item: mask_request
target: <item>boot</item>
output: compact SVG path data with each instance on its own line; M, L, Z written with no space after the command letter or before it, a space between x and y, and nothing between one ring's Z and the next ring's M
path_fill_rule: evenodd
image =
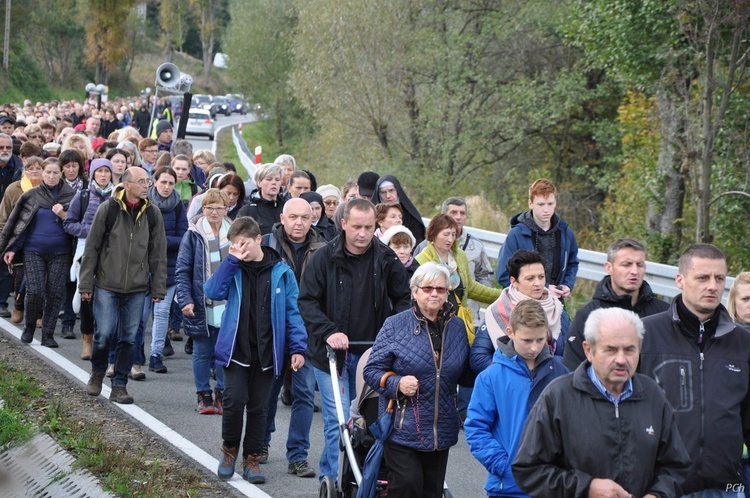
M217 474L220 479L224 481L229 480L233 476L238 453L238 448L229 448L222 444L222 455L220 459L220 463L218 469Z
M51 348L58 348L59 346L57 342L55 340L53 336L53 333L45 334L43 332L41 344L46 347Z
M266 482L266 479L264 474L260 467L260 456L257 454L252 454L247 456L243 462L243 478L247 481L253 484L262 484Z
M21 336L21 341L24 343L28 344L32 342L34 337L35 329L29 327L25 327L23 332Z
M92 355L93 349L93 334L82 334L83 344L82 351L80 356L82 360L90 360Z
M167 373L167 369L163 362L161 355L151 355L149 361L149 370L156 373Z

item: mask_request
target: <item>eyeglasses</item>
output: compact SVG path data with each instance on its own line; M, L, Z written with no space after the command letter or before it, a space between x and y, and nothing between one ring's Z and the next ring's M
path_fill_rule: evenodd
M335 200L327 200L323 203L327 206L337 206L339 203L339 201Z
M226 210L226 207L222 207L207 206L202 208L205 212L212 213L222 212L222 211Z
M159 152L158 149L148 149L141 151L144 153L149 153L154 154L152 153L157 153Z
M448 292L448 288L444 287L428 286L424 286L420 287L417 287L420 289L424 292L428 294L432 294L434 290L435 291L440 295L444 295Z
M0 146L0 150L13 150L13 146L12 145L10 146Z
M42 135L29 135L28 138L31 139L41 139L43 138Z

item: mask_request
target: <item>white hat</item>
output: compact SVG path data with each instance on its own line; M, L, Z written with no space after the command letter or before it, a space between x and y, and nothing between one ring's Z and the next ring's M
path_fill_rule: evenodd
M385 231L382 235L380 239L384 244L389 245L390 240L395 234L400 233L405 233L410 237L411 241L411 246L413 249L416 244L416 240L411 231L406 226L400 225L393 225Z
M334 196L340 200L341 196L340 190L332 184L326 184L317 188L316 192L322 196L324 200L327 197Z

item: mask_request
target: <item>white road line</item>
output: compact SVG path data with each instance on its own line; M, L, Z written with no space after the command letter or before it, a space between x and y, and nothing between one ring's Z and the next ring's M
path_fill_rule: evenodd
M112 405L130 415L137 421L160 437L164 439L181 451L187 456L213 473L218 469L218 460L169 427L135 404L127 405L112 403ZM52 349L43 346L35 338L29 346L46 359L62 368L84 385L87 384L90 374ZM273 498L256 486L245 481L239 474L235 473L234 477L227 483L245 495L251 498ZM0 318L0 323L3 329L20 341L22 330L15 324L5 319ZM103 384L101 396L108 400L111 388Z

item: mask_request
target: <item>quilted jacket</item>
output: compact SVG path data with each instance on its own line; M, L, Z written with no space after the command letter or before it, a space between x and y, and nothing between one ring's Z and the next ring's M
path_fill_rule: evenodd
M459 430L459 417L456 408L456 398L458 382L468 370L469 345L463 321L455 316L449 317L443 330L441 362L436 362L426 322L419 319L413 309L409 309L386 319L375 341L371 354L363 372L365 381L380 392L379 411L383 415L389 399L398 398L399 406L395 411L395 426L389 438L391 442L422 451L443 450L456 444ZM405 397L397 391L401 377L413 374L419 381L418 393L411 397ZM389 377L384 388L379 387L381 377L390 370L397 373Z

